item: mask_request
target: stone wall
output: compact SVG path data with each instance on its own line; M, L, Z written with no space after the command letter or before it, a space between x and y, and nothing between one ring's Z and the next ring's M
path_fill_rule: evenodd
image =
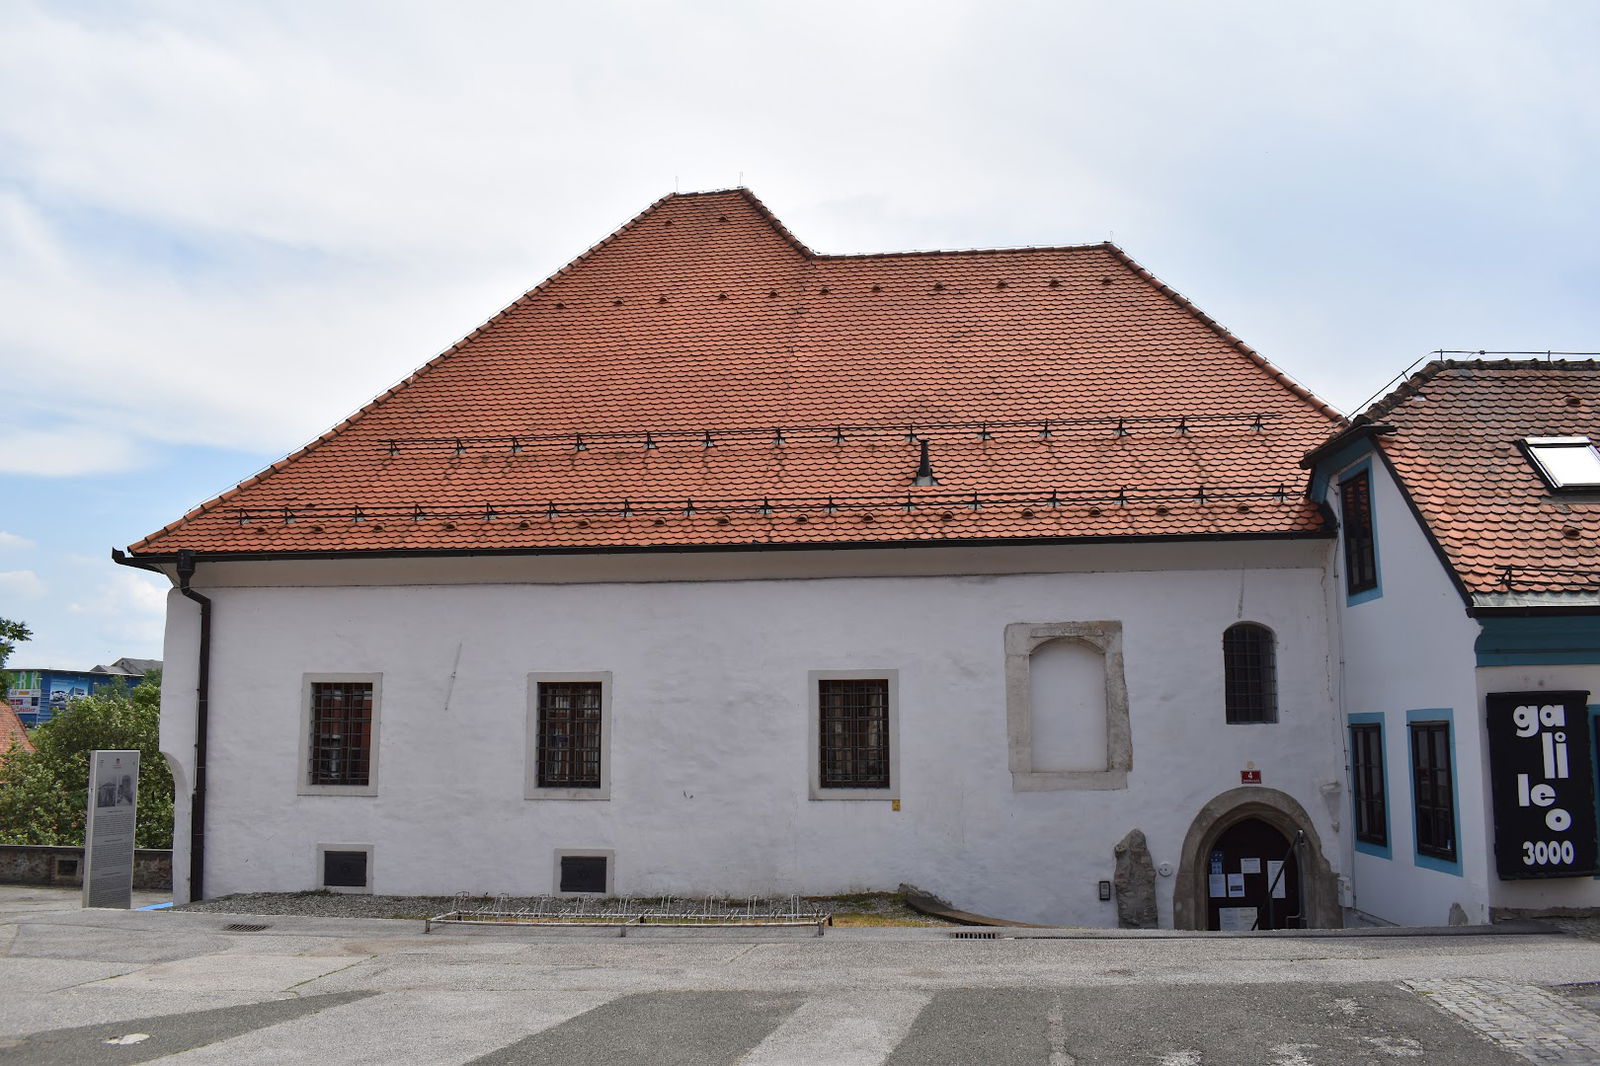
M82 886L83 848L78 846L48 846L0 845L0 883L71 886ZM133 888L144 891L166 891L172 889L171 850L139 849L135 853Z

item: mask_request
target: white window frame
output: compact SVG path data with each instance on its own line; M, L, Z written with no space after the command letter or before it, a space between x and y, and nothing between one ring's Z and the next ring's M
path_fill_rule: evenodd
M375 881L374 866L375 846L371 844L339 843L318 842L316 846L314 876L313 880L318 890L346 894L373 894ZM364 852L366 856L366 885L358 887L346 886L331 886L324 884L325 868L325 854L330 851L339 852Z
M382 705L382 673L307 673L302 676L301 693L302 701L297 760L297 794L304 796L378 796ZM312 717L311 694L313 683L371 683L373 691L368 781L366 785L315 785L310 783L311 764L310 757Z
M901 748L899 730L899 710L898 669L867 669L863 670L815 670L808 673L808 690L806 727L809 771L809 799L814 800L870 800L893 802L900 800L901 780ZM821 787L820 682L826 680L882 680L887 682L888 704L888 741L890 749L889 788L851 788Z
M1535 469L1553 490L1600 492L1600 473L1593 480L1573 481L1564 481L1546 461L1542 451L1571 450L1578 451L1586 449L1600 466L1600 453L1588 436L1563 436L1559 437L1527 437L1520 441Z
M527 707L525 734L525 800L610 800L610 742L612 731L612 700L613 676L610 671L587 671L583 672L536 672L528 674ZM538 783L538 747L539 743L538 688L541 682L554 683L588 682L601 684L600 783L599 788L540 787ZM600 853L566 852L575 855Z

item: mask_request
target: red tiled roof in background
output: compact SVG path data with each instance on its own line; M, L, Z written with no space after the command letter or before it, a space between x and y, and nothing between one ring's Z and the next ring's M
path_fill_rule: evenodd
M746 190L667 196L317 441L134 545L135 554L443 550L583 549L1056 537L1314 534L1321 518L1299 490L1298 458L1332 431L1337 415L1110 245L831 257L809 252ZM913 485L923 439L939 485Z
M1450 564L1469 593L1478 596L1524 593L1600 593L1600 495L1555 492L1543 481L1518 443L1523 437L1586 436L1600 441L1600 363L1589 361L1435 361L1362 415L1359 422L1388 424L1394 431L1373 437L1395 469Z
M32 752L36 749L28 737L26 729L14 708L7 703L0 701L0 773L4 770L8 754L12 752L14 744L19 752Z

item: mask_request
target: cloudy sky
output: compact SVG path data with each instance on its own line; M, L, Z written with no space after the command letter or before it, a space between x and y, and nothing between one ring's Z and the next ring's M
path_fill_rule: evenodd
M1350 410L1430 349L1600 349L1600 6L1568 3L1159 0L740 2L183 2L7 0L0 8L0 366L8 402L0 426L0 614L35 628L12 665L84 667L123 655L159 657L163 584L106 556L302 444L449 344L664 193L747 184L812 248L840 252L1092 242L1109 238L1334 405Z

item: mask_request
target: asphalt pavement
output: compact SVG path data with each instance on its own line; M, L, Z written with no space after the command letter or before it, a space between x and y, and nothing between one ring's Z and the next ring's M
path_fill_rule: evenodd
M640 938L509 930L476 936L454 928L424 934L422 922L166 912L85 911L68 894L0 887L0 1063L389 1064L592 1066L1111 1066L1366 1066L1403 1062L1451 1064L1600 1063L1600 943L1559 934L1234 938L954 939L943 929L835 929L822 936L723 930Z

